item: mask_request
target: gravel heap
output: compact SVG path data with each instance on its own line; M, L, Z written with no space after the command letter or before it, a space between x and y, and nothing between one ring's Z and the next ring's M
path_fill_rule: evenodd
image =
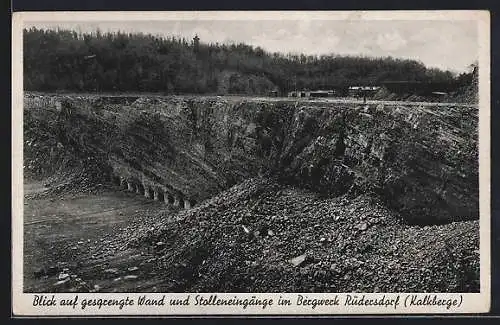
M160 290L166 291L231 292L479 292L479 221L456 222L437 226L409 226L402 223L398 215L385 208L373 195L365 194L355 197L344 196L332 198L321 197L312 192L283 185L268 179L254 178L237 185L190 210L180 212L176 218L160 221L155 225L137 229L128 246L153 248L156 253L155 263L158 270L170 284Z

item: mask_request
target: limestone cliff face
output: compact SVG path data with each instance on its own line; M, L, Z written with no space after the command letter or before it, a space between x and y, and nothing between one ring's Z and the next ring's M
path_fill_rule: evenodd
M387 204L398 211L410 222L446 221L478 218L478 166L477 131L477 109L469 107L452 107L440 106L422 107L386 106L380 105L376 107L354 108L325 108L320 109L302 108L296 112L291 135L282 154L283 174L312 189L333 194L340 194L349 191L371 191L383 197Z
M388 206L398 211L408 222L435 222L478 218L478 183L477 108L465 106L409 106L389 104L385 105L358 106L350 104L304 101L243 99L227 97L163 97L97 98L69 96L64 98L43 96L43 98L25 97L25 115L30 120L52 118L48 126L57 130L58 142L98 153L104 158L114 174L177 195L195 202L205 199L245 179L261 173L276 176L283 181L329 195L338 195L370 191L384 199Z

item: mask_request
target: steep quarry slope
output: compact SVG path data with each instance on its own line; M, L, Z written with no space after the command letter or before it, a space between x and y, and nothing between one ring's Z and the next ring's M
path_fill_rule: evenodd
M112 175L195 203L200 202L241 181L260 174L277 177L279 181L305 188L329 197L345 194L371 193L410 223L437 223L478 218L478 200L477 107L435 104L431 106L383 104L363 106L351 103L339 104L326 102L209 97L119 97L26 95L25 100L25 166L27 174L55 174L55 168L64 164L63 171L80 166L92 172L97 182L107 182Z

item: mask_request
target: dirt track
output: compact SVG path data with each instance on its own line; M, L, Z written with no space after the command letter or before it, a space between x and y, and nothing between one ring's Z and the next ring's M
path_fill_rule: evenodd
M148 259L148 251L131 250L127 249L127 242L131 233L127 227L143 226L153 221L150 216L166 211L166 206L136 195L111 189L98 194L71 196L54 196L43 198L25 200L24 209L25 240L24 247L24 283L26 292L77 291L87 291L96 290L95 285L99 286L98 291L138 291L153 292L155 283L160 281L141 264ZM42 182L25 183L25 194L42 193L44 189ZM55 286L59 279L60 274L68 274L70 281ZM126 270L135 266L139 268L134 271ZM124 278L128 275L132 275L129 280Z
M337 97L323 98L319 97L313 98L281 97L258 96L242 95L226 95L222 96L214 95L169 95L141 93L127 93L123 94L119 93L111 93L107 94L103 93L50 93L26 92L26 94L33 95L73 97L91 98L114 97L137 97L160 98L169 98L173 97L184 98L195 98L220 99L230 101L243 101L266 102L291 102L314 103L350 104L362 104L366 103L362 99L353 97ZM398 105L411 106L446 106L471 107L478 106L477 104L450 102L434 102L412 101L401 101L377 100L367 99L366 104Z

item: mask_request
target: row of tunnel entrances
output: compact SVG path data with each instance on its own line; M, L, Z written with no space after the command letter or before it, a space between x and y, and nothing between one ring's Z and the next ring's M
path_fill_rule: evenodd
M134 192L147 198L152 199L156 201L163 202L166 204L185 209L189 209L197 203L192 200L189 200L177 195L173 195L167 192L157 188L153 188L149 186L136 182L129 180L123 177L113 176L112 179L114 184L120 186L120 188L125 189L130 192Z

